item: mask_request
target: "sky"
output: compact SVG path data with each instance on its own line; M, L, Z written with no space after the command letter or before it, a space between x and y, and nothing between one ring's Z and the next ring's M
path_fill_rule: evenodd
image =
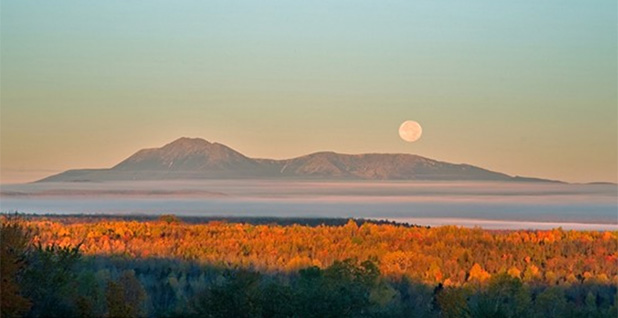
M347 153L411 153L452 163L467 163L513 175L530 176L575 182L618 181L617 5L615 0L577 1L570 0L470 1L147 1L54 1L2 0L0 16L0 183L28 182L71 168L101 168L113 166L139 149L161 146L183 136L202 138L227 145L251 157L288 158L325 150ZM409 144L400 139L396 131L404 120L416 120L424 127L421 140Z

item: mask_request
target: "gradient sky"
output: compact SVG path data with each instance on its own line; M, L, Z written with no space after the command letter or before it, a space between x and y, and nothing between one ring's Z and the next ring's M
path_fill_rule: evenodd
M288 158L326 149L346 153L383 152L411 153L455 163L464 162L510 174L566 180L574 182L617 181L617 5L615 0L423 1L47 1L2 0L1 5L1 47L0 180L4 183L29 181L70 168L96 168L112 166L142 147L157 147L185 135L223 143L251 157ZM417 120L423 127L423 137L416 143L404 143L396 131L405 119Z

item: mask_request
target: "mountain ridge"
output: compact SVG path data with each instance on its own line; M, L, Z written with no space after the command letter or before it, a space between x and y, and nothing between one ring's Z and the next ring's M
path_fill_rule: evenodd
M559 181L513 176L467 164L455 164L431 159L414 154L388 153L343 154L330 151L322 151L288 159L251 158L225 145L198 138L182 137L159 148L147 148L139 150L113 167L106 169L89 169L69 170L40 180L35 182L87 182L133 180L217 179L241 179L245 178L290 179L365 180L420 180L453 181L459 180L498 181L561 182Z

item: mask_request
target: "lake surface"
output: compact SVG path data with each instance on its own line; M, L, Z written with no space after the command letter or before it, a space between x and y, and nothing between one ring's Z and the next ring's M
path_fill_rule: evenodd
M330 182L265 180L207 180L195 181L80 183L47 183L0 186L0 211L5 212L72 214L169 214L200 216L263 216L286 217L353 217L397 220L426 225L444 225L477 226L496 229L513 229L524 228L543 229L561 226L566 229L618 230L618 186L609 184L588 185L540 183L460 182L334 181Z

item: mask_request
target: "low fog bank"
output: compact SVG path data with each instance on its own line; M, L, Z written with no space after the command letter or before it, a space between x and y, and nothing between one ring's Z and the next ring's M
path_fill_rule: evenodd
M134 181L112 182L53 182L6 185L0 186L0 196L77 196L92 195L149 196L171 195L182 196L220 196L224 195L235 196L317 196L321 195L336 196L442 196L446 195L495 196L558 196L607 198L615 202L618 195L618 184L569 184L534 182L501 182L439 181L300 181L278 180L187 180L185 181Z
M539 183L463 182L334 181L330 182L263 180L201 180L195 181L81 183L44 183L4 186L0 187L0 208L1 212L52 213L63 214L67 213L152 214L172 213L189 216L339 217L371 218L399 220L417 220L412 223L427 225L454 224L464 226L479 226L487 228L548 228L560 226L575 229L618 229L618 186L609 184L583 185Z

